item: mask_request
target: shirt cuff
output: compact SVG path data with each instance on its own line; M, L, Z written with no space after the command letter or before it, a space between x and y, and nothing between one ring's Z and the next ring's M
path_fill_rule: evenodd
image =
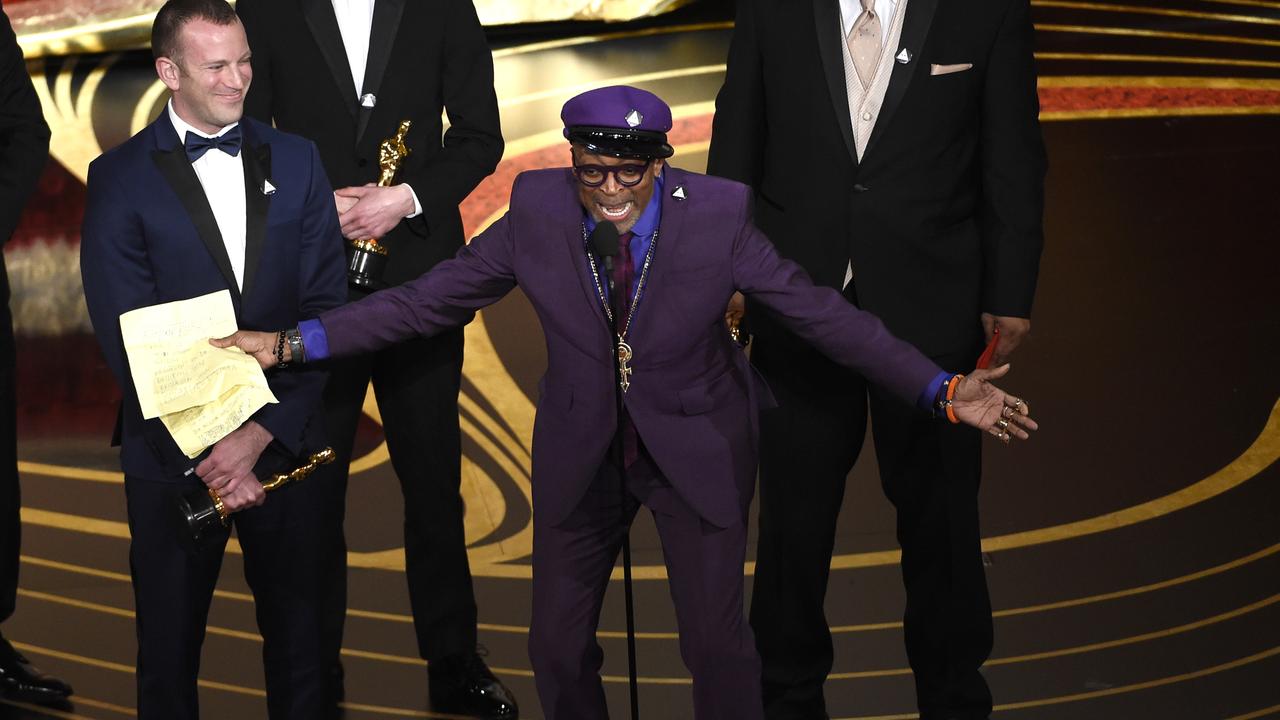
M422 214L422 207L417 195L412 186L406 183L402 184L409 189L414 203L414 210L411 214L404 216L407 219L416 217Z
M926 387L917 400L917 406L921 409L932 414L936 414L936 409L934 404L938 398L938 394L943 387L955 374L944 371L935 376ZM307 353L310 358L310 345L307 345Z
M307 362L323 360L329 358L329 350L327 340L327 335L319 318L300 321L298 327L303 343L305 356Z

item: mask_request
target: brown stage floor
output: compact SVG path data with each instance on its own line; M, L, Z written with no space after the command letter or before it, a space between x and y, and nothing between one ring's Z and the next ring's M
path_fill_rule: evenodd
M997 616L996 648L986 670L1001 718L1280 718L1280 365L1276 170L1280 162L1280 3L1264 0L1165 0L1137 5L1034 0L1050 160L1046 246L1033 340L1019 355L1008 384L1033 401L1043 428L1032 443L1010 449L989 443L983 505L989 580ZM133 624L123 497L113 452L106 447L114 393L76 304L75 249L84 164L159 108L145 55L41 61L34 67L55 132L55 156L42 199L8 252L19 322L28 334L20 346L24 549L19 610L3 631L38 664L72 681L79 694L59 712L0 704L0 717L120 718L133 715ZM527 718L540 718L525 649L529 610L528 444L536 382L545 362L536 321L518 293L486 312L468 330L467 380L461 410L467 438L465 491L484 642L494 669L520 695ZM649 86L677 106L678 165L702 170L713 96L720 83L729 30L721 24L565 40L500 49L496 67L509 153L499 174L467 202L468 225L475 229L503 207L505 184L516 170L564 161L556 122L561 101L584 86L623 81ZM411 633L398 522L402 503L372 411L351 485L347 528L353 562L345 658L349 719L428 717L424 673ZM890 508L880 493L869 443L866 457L849 479L828 603L838 654L827 692L833 718L914 718L912 686L901 644L901 601ZM231 554L210 617L201 688L205 717L265 718L258 637L237 554ZM676 647L673 617L652 524L643 515L635 531L642 712L649 718L690 718L689 684ZM614 584L604 614L607 686L615 717L625 716L626 697L621 588Z

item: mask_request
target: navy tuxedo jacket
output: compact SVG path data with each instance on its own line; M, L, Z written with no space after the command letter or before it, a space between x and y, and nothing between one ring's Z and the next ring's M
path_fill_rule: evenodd
M196 463L183 455L159 420L142 420L120 336L119 315L129 310L230 289L240 329L271 330L296 325L299 320L340 304L347 298L342 241L330 187L313 144L247 118L242 121L247 224L244 289L239 291L213 212L168 115L164 111L155 122L118 147L103 154L90 165L81 248L81 266L87 303L96 335L124 395L120 426L121 462L125 474L150 479L178 479ZM316 420L326 373L313 367L267 372L268 382L280 403L265 406L253 417L276 438L258 465L259 479L292 463L294 457L323 445L321 424ZM269 195L264 189L267 180L276 190Z
M780 258L769 241L752 225L750 189L738 183L667 167L661 219L649 277L628 336L634 355L626 407L651 455L677 491L709 522L721 527L744 521L755 486L757 405L768 392L756 383L744 355L731 341L723 323L724 306L735 289L769 307L796 332L836 360L852 367L911 403L941 370L909 345L891 336L876 317L851 307L835 290L815 287L798 265ZM524 172L515 181L508 213L455 256L414 281L320 315L332 355L361 354L413 336L427 336L467 322L476 310L497 301L518 284L531 301L544 331L548 358L534 430L532 464L535 517L556 526L576 507L604 459L616 425L613 345L584 244L583 209L569 168Z

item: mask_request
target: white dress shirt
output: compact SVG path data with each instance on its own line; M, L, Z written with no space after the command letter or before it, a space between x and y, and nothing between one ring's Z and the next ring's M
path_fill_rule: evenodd
M331 0L339 28L353 79L356 98L359 99L363 93L363 83L367 62L375 0Z
M339 28L354 83L356 98L359 102L364 94L363 81L365 75L371 34L373 13L376 0L332 0L332 4ZM412 218L421 214L422 207L415 190L406 184L411 194L415 209L404 218Z
M209 202L219 230L239 289L243 291L243 284L246 248L246 192L242 148L241 153L234 157L219 149L211 149L203 154L192 166ZM185 143L186 133L193 133L205 137L216 137L236 126L238 122L222 128L219 132L212 135L199 131L183 120L176 112L171 99L168 105L169 117L177 133L180 143Z
M897 5L896 0L875 0L874 7L875 13L879 16L882 35L881 43L887 42ZM862 3L858 0L839 0L843 37L847 38L857 19L863 12ZM335 4L341 0L334 0Z

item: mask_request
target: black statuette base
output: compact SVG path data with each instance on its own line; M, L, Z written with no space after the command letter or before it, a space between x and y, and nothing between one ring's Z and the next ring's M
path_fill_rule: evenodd
M190 491L178 499L177 508L180 525L186 532L180 532L181 537L190 541L190 548L200 548L226 532L226 523L222 515L217 509L215 501L206 488L202 487Z
M366 291L382 289L388 286L383 279L389 256L385 247L366 241L347 242L346 249L348 282L353 286Z

